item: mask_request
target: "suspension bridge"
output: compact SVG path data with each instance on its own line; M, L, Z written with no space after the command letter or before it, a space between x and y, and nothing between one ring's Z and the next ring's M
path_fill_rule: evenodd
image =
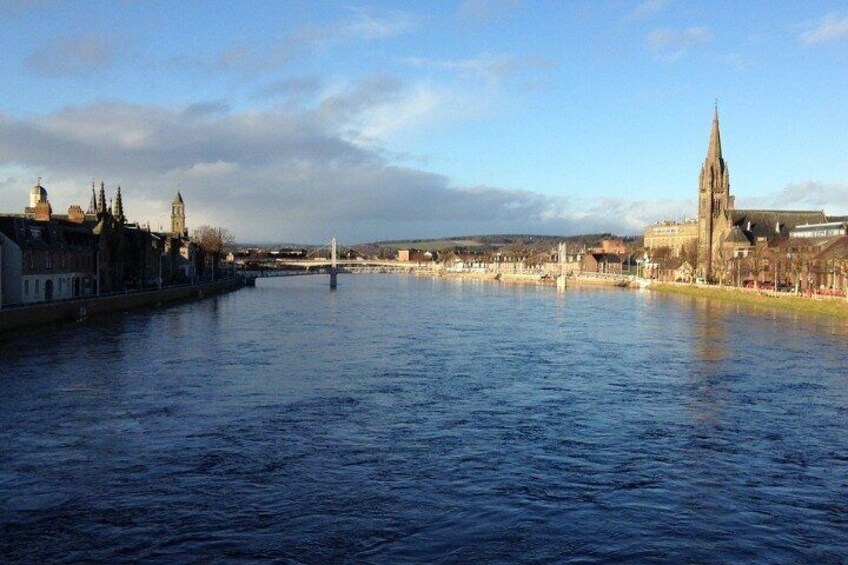
M247 277L260 278L317 275L330 275L330 288L335 290L339 273L410 273L422 268L416 263L410 263L388 260L358 258L354 259L340 259L338 255L338 244L334 237L327 245L315 249L301 259L276 259L266 264L259 264L252 268L244 268L238 271Z
M263 264L259 263L250 268L243 268L238 271L250 279L312 275L330 275L330 289L337 289L338 273L400 273L429 272L438 271L431 264L424 265L414 262L404 262L393 260L369 259L360 258L352 259L339 259L337 240L334 238L326 245L315 249L303 258L282 259L278 258ZM566 285L565 266L567 248L564 243L559 243L557 251L557 264L555 272L557 287L564 289Z

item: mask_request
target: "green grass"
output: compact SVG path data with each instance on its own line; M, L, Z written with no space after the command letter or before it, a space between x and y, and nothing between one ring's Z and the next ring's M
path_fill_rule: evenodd
M705 287L692 285L684 285L655 284L649 288L653 291L665 292L714 299L766 308L776 308L798 312L827 315L848 318L848 303L844 300L823 299L819 300L791 295L778 297L752 292L746 292L738 289L730 288Z

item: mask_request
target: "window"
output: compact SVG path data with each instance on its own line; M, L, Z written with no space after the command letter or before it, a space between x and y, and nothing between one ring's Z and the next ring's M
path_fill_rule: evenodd
M40 294L40 280L36 279L35 282L35 284L34 293L37 298Z
M48 269L52 269L52 256L51 252L47 251L49 252L45 252L45 268Z
M28 297L29 295L29 280L25 280L24 283L24 296Z

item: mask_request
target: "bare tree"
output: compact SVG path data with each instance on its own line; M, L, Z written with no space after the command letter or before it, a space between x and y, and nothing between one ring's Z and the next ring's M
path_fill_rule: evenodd
M211 254L221 254L232 249L235 240L234 236L227 228L203 225L195 229L193 235L193 241L205 251Z
M800 289L800 282L802 273L805 271L808 261L808 254L799 249L788 252L788 263L789 269L793 276L794 281L795 293L797 294Z
M217 278L218 265L223 254L233 248L234 240L234 235L227 228L203 225L195 229L193 235L193 240L201 249L206 254L212 258L212 274L213 280Z
M694 272L698 272L699 263L698 260L698 253L697 242L694 241L682 247L680 255L682 259L688 262L692 267Z
M731 275L731 262L729 256L730 252L722 248L713 261L714 276L718 278L719 285L723 287L726 276Z

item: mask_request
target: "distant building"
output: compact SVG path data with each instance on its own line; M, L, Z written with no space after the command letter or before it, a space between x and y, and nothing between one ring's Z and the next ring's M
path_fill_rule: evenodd
M410 251L409 249L405 249L403 250L398 250L397 253L397 260L399 261L406 262L410 261Z
M622 254L627 252L627 248L625 242L621 239L603 239L600 246L599 251L603 253L613 253Z
M848 222L841 221L816 224L805 224L797 226L791 229L789 233L789 238L810 238L829 237L844 236L848 231Z
M171 234L176 237L188 238L188 231L186 227L185 204L180 192L178 190L172 202L171 227Z
M600 273L621 275L623 271L623 264L625 257L615 253L609 253L597 252L595 253L588 253L583 256L581 268L583 272L592 273Z
M644 232L644 245L647 250L655 250L661 248L668 248L671 252L673 256L679 256L683 254L688 247L697 245L698 237L698 228L699 224L697 219L680 222L666 221L647 227Z

